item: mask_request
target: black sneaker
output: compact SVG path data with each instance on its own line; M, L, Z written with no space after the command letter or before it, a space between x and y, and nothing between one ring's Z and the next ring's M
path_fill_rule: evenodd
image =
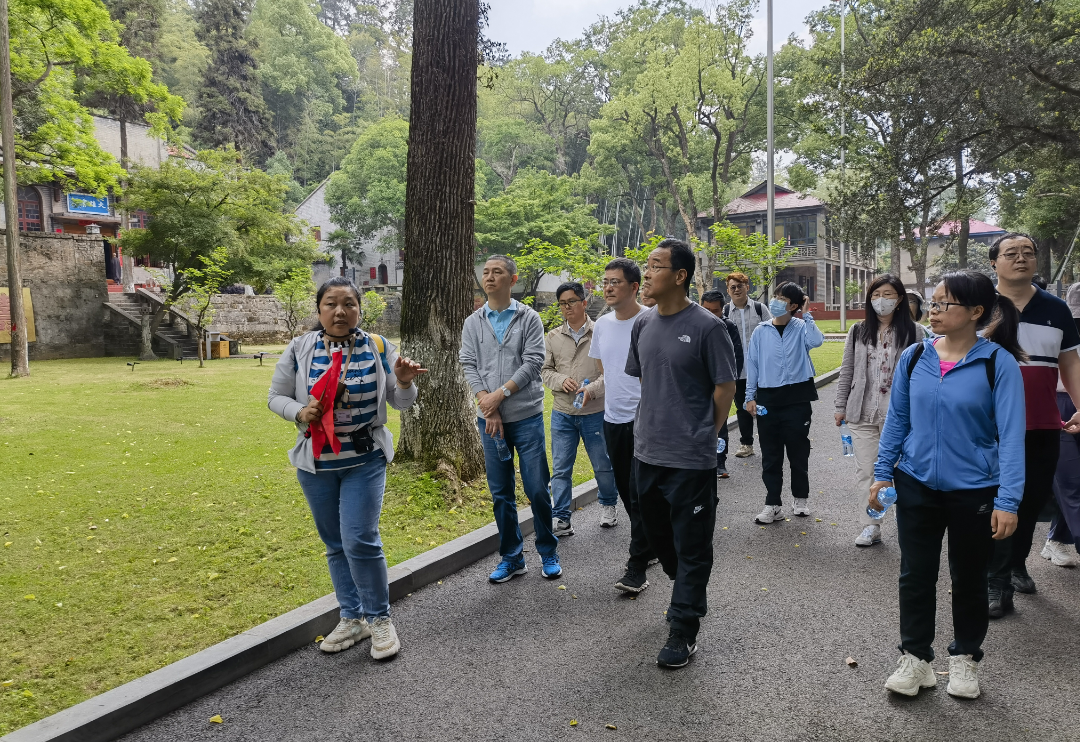
M691 642L676 629L671 628L667 642L660 652L657 658L657 666L671 668L680 668L687 665L691 656L697 652L696 642Z
M1013 570L1011 581L1013 588L1018 592L1028 594L1035 594L1037 591L1034 581L1028 573L1025 566Z
M616 589L624 592L636 594L641 592L650 585L643 572L637 572L628 568L624 575L615 585Z
M1012 591L1007 591L1000 588L991 587L989 590L989 601L988 616L991 618L1001 618L1007 613L1012 612L1014 608Z

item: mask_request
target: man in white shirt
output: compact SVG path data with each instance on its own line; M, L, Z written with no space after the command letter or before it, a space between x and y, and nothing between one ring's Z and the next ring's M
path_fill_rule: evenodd
M740 437L740 446L735 453L736 458L744 458L754 455L754 417L744 409L747 378L746 374L745 353L754 330L763 322L771 320L772 316L767 306L749 298L750 281L748 276L740 272L734 272L727 275L726 284L731 301L724 306L723 318L732 321L739 331L744 356L736 388L735 401Z
M634 449L634 422L641 393L639 380L625 373L632 329L639 318L647 311L636 300L641 278L640 269L636 263L626 258L616 258L607 264L603 284L605 302L612 311L598 318L594 326L589 356L597 360L603 377L605 393L604 430L608 454L614 473L616 485L630 521L629 557L625 574L616 584L617 589L630 593L639 593L648 587L646 568L654 556L643 526L631 477Z

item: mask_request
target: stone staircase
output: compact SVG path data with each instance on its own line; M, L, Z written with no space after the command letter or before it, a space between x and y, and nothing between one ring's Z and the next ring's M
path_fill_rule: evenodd
M130 339L132 332L127 333L127 338L115 341L117 346L115 350L121 355L138 354L139 340L141 333L141 314L151 314L157 309L152 300L137 293L110 293L107 304L125 318L133 328L135 341L133 349ZM175 319L188 320L185 316L176 311L166 314L155 336L153 345L156 354L172 359L178 349L183 359L195 359L199 355L196 341L190 337L187 331L186 322L178 323Z

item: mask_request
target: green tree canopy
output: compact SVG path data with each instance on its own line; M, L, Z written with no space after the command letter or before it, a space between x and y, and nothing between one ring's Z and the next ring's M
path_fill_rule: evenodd
M18 176L23 182L72 181L89 190L103 192L116 183L121 173L119 163L98 145L90 112L80 101L85 97L122 96L140 106L157 110L147 117L156 134L166 134L169 118L179 118L182 101L152 79L152 68L147 60L135 57L120 44L120 29L100 0L11 0L9 8L13 95L16 122L15 149Z
M576 238L587 238L603 231L594 214L594 209L578 192L576 179L527 168L519 172L514 180L504 192L476 206L475 229L478 248L482 254L502 253L517 254L532 240L558 245L569 245Z
M326 199L333 221L356 243L379 239L377 247L382 253L399 248L402 239L405 210L405 182L409 124L396 116L388 116L365 128L352 146L339 171L332 176L326 190Z

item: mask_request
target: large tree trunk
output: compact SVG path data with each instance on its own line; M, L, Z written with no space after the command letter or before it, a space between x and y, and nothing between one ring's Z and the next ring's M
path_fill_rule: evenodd
M484 460L472 400L458 360L463 323L472 310L475 253L474 236L474 198L479 0L415 0L409 146L407 166L404 279L401 328L403 351L430 371L419 379L420 399L402 417L401 453L455 480L473 480L484 473Z
M23 300L17 216L17 188L15 170L14 124L7 0L0 0L0 86L0 126L2 142L2 151L7 157L3 164L3 200L5 204L5 230L7 265L7 276L10 328L11 377L29 377L28 337Z

